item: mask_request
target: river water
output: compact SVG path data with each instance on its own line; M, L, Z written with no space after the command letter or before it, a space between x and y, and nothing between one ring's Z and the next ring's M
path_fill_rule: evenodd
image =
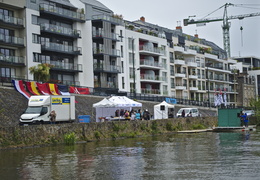
M83 143L72 146L65 146L61 145L57 146L47 147L30 148L0 151L0 179L3 180L46 180L82 180L86 179L107 180L118 179L122 180L155 179L193 179L214 179L218 180L241 179L260 179L260 131L252 132L226 133L218 133L208 132L202 133L182 134L160 135L151 137L128 139Z

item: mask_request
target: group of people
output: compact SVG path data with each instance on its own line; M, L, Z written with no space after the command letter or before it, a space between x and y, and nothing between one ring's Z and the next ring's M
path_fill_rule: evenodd
M142 112L141 109L137 110L132 109L131 111L126 110L122 109L121 110L117 109L115 112L115 117L124 117L124 119L129 120L150 120L151 116L149 111L146 108L146 110Z

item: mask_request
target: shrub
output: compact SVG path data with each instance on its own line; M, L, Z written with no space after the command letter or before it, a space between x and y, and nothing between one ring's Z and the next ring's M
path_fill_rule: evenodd
M71 145L75 144L76 140L76 137L74 132L67 134L64 135L64 141L66 145Z

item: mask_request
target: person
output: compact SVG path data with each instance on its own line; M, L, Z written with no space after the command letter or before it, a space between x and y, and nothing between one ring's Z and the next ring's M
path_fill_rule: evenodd
M50 114L47 116L50 117L50 122L51 124L55 124L56 118L56 114L55 110L52 110Z
M118 108L115 112L115 117L119 117L120 116L120 112Z
M130 113L131 120L135 120L136 118L136 114L134 110L133 109Z
M182 113L182 117L185 117L185 110L183 110Z
M140 110L138 110L135 115L136 120L140 120L141 119L141 115Z
M126 120L130 120L130 114L128 110L126 110L124 115Z
M242 113L242 115L240 116L243 120L245 128L246 127L248 127L248 123L249 121L246 113ZM242 126L242 125L241 124L241 126Z
M148 110L147 109L143 112L143 116L144 120L150 120L150 114Z
M191 117L192 117L192 113L191 112L186 116Z

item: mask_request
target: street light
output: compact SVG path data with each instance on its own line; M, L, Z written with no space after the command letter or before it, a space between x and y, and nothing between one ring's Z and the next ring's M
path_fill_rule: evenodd
M134 52L134 38L132 38L132 53L133 67L133 87L134 99L136 99L136 88L135 79L136 81L135 76L135 67Z
M208 86L207 84L208 94L208 98L209 108L210 106L210 95L209 90L210 86L209 85L209 79L208 70L208 66L212 63L206 63L206 76L207 82Z

